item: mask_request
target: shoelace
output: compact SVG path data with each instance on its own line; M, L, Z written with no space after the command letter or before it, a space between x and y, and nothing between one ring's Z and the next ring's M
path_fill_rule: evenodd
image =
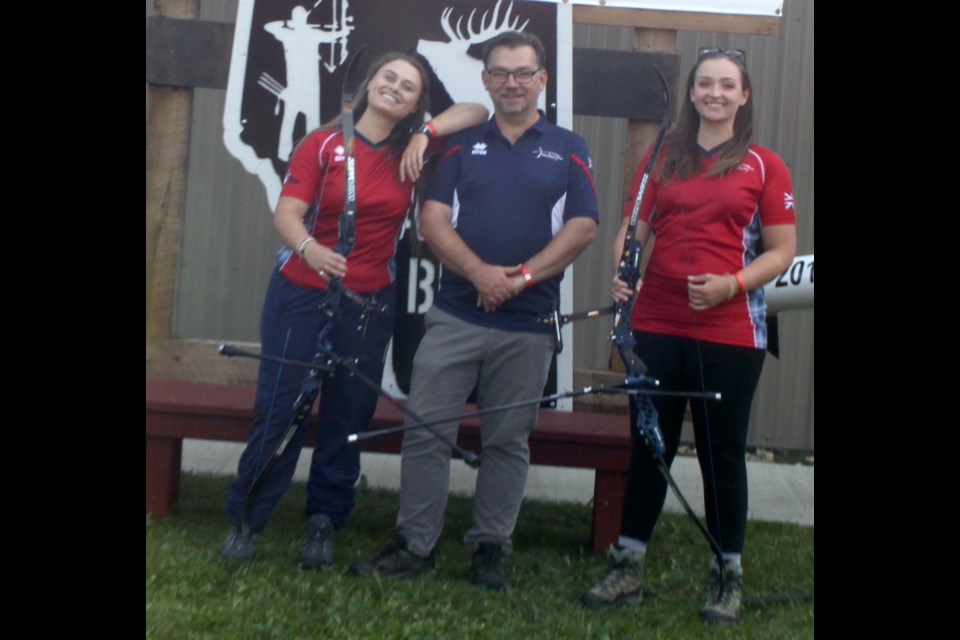
M722 592L718 600L715 594L720 591L721 585L719 578L719 572L711 572L711 596L713 600L717 601L717 604L723 606L728 605L733 596L734 587L740 587L738 577L731 571L726 572L726 579L722 585Z
M627 572L629 568L625 558L618 561L615 560L608 566L607 573L600 582L606 586L615 585L624 580L627 576Z

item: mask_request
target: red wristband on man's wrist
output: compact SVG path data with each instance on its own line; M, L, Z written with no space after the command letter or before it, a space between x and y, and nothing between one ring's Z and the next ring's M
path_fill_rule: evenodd
M745 292L745 285L744 280L742 275L739 271L734 274L737 281L738 289L739 292Z
M522 274L526 284L527 289L528 288L534 285L531 274L528 269L525 265L521 265L521 274Z

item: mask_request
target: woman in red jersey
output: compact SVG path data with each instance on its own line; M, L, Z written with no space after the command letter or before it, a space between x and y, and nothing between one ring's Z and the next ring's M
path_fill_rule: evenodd
M261 323L262 353L266 356L309 362L318 354L321 329L330 328L325 347L341 358L355 358L360 372L379 383L394 323L394 255L425 153L442 148L441 137L486 121L488 110L480 104L457 104L425 123L429 90L427 73L419 58L392 52L374 60L354 102L355 131L354 148L356 191L355 244L335 251L345 199L347 160L343 132L338 120L306 136L294 151L272 222L284 244L266 294ZM251 493L251 488L293 419L295 401L304 386L305 368L261 360L255 405L256 415L225 507L232 527L220 557L248 561L254 557L257 540L292 478L307 429L302 424ZM360 446L346 443L346 435L364 430L375 412L378 393L342 367L320 377L320 426L309 473L306 513L309 519L299 561L302 567L317 569L332 565L334 537L354 507L354 486L360 471ZM358 296L375 297L380 309L372 311L350 296L341 295L336 315L332 319L322 308L330 281L335 278ZM248 528L243 527L248 499Z
M708 598L701 612L705 621L724 623L738 620L742 585L741 554L743 550L747 516L746 438L751 404L766 353L766 317L763 286L789 267L795 253L796 235L793 189L787 168L777 154L753 143L753 99L743 50L702 49L688 79L677 124L666 136L664 147L646 187L635 237L654 245L634 302L631 324L636 340L635 350L664 390L720 391L722 401L690 401L696 447L703 480L707 526L723 553L723 572L714 557L710 558ZM620 538L611 548L607 575L582 596L585 606L599 606L641 601L644 553L663 507L668 485L648 447L636 432L627 480ZM677 451L688 399L653 395L666 448L665 459L670 465ZM652 149L638 168L630 203L613 250L620 261L633 202ZM634 293L624 281L613 278L613 299L624 302Z

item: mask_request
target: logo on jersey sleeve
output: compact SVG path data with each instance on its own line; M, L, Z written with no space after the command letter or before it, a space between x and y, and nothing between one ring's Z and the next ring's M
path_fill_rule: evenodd
M794 197L792 193L784 193L784 206L785 210L790 210L794 209Z
M472 155L486 155L487 151L487 147L486 143L478 142L473 146L472 151Z
M283 180L283 184L299 184L300 180L298 179L288 170L285 175Z

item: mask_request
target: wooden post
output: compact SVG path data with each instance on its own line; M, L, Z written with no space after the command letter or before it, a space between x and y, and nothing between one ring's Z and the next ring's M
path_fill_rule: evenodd
M645 122L628 120L625 154L625 175L624 179L621 212L630 198L630 192L637 169L646 151L655 141L659 128L659 122ZM677 54L677 30L634 28L633 51ZM619 372L625 372L624 366L614 344L611 348L610 369ZM653 242L648 242L643 248L643 256L641 262L641 273L646 264ZM676 108L675 87L671 87L672 110Z
M659 127L659 122L644 122L629 120L627 130L625 165L625 176L623 196L624 206L629 197L629 193L636 170L647 149L655 140ZM676 54L677 46L677 32L674 30L634 28L633 51ZM676 87L671 87L672 94ZM676 107L676 99L672 107Z
M152 343L156 346L171 337L176 277L184 202L193 88L150 86L147 88L146 153L146 332L148 352ZM154 5L158 15L172 18L193 19L198 16L199 0L156 0Z

